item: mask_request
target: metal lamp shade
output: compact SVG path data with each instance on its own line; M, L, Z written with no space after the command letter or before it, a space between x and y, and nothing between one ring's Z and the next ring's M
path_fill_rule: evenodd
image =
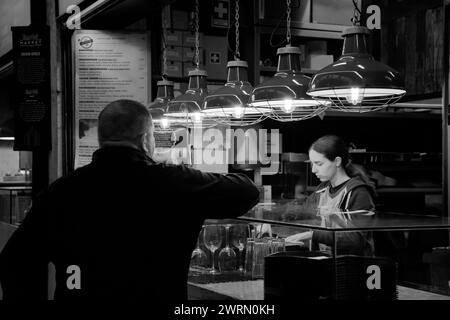
M259 85L253 90L250 104L256 108L267 108L271 109L270 118L280 121L295 121L307 119L315 116L323 112L326 108L325 104L312 98L306 94L311 78L306 76L301 73L300 62L300 55L301 53L299 48L288 45L277 50L278 60L278 67L275 76Z
M204 107L202 111L208 119L213 119L219 123L234 126L245 126L257 123L265 119L270 110L269 108L258 108L248 105L253 88L248 81L247 70L248 66L247 62L239 60L234 60L227 63L228 73L227 82L225 85L206 97L204 103Z
M406 92L403 86L403 80L397 71L384 64L377 61L367 52L366 45L366 38L370 31L365 27L356 26L346 29L343 33L344 43L342 56L335 62L327 66L314 75L309 87L308 94L313 98L328 101L332 109L349 112L367 112L381 109L399 100Z
M203 102L207 94L207 89L206 78L207 74L205 70L195 69L189 72L189 83L188 88L185 93L170 101L168 104L165 115L169 120L170 124L175 124L187 127L196 126L210 126L216 123L204 118L201 113Z
M164 115L166 111L168 104L174 97L174 87L173 82L165 79L157 82L157 95L154 101L150 104L149 109L151 115L156 129L166 129L168 126L168 120Z

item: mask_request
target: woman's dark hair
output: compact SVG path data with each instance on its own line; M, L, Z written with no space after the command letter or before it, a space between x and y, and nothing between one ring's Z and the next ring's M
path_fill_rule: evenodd
M354 165L351 161L349 153L349 149L347 143L341 138L335 135L327 135L318 139L312 143L309 150L313 150L323 155L332 162L336 157L340 157L342 160L342 165L345 171L349 177L358 177L374 191L375 187L374 184L367 175L363 167L358 165Z

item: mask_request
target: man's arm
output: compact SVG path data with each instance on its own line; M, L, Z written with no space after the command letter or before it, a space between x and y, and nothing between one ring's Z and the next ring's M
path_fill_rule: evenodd
M206 213L209 218L233 218L244 214L259 202L259 191L253 182L245 175L236 173L228 174L206 173L183 166L173 166L170 177L176 190L185 196L190 203L195 209Z
M47 293L48 261L47 232L48 228L47 219L48 215L46 211L44 197L40 195L21 225L13 234L0 254L0 280L3 292L3 299L47 299Z

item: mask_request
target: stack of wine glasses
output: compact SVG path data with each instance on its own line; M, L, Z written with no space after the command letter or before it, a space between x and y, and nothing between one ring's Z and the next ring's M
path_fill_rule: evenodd
M204 267L210 265L209 273L212 274L237 272L244 273L244 251L249 233L248 225L243 223L236 224L210 224L204 225L199 235L196 247L192 254L191 267ZM208 263L207 254L202 248L201 243L209 250L211 255L210 263Z
M208 258L206 253L201 247L200 243L200 239L203 237L204 231L205 226L203 226L201 230L197 239L197 242L196 247L193 251L191 255L191 260L190 267L196 269L200 270L204 270L205 269L208 263Z
M215 224L213 225L205 225L203 232L203 240L205 245L211 253L212 261L211 267L210 274L217 274L218 272L216 268L215 267L215 253L217 249L221 247L222 241L222 228L224 228L220 225Z
M244 261L245 257L243 256L245 247L246 247L248 236L249 238L249 226L246 224L234 224L231 228L231 232L232 236L231 237L233 245L238 249L238 268L239 272L244 273Z
M234 271L236 270L237 261L237 257L235 252L231 246L230 245L230 230L231 224L226 224L225 226L224 224L225 232L225 247L220 250L219 255L219 262L218 264L220 272L224 273Z

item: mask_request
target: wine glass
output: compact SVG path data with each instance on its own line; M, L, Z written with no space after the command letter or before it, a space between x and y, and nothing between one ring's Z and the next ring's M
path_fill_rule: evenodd
M219 270L222 272L232 271L236 270L236 254L232 248L230 247L229 240L229 230L231 226L231 224L226 224L225 227L226 246L220 251L219 256Z
M216 274L218 273L215 267L214 252L220 247L222 242L221 231L222 227L219 225L206 225L203 232L203 238L205 246L211 251L212 257L212 267L210 271L211 274Z
M205 226L203 226L199 233L197 240L196 248L193 251L191 255L191 261L190 265L193 267L199 267L203 268L207 265L208 259L206 252L200 247L200 239L203 235L203 231Z
M240 272L244 272L243 257L243 251L246 246L247 240L249 233L249 228L247 224L236 224L232 226L232 228L231 237L233 245L238 248L239 252L239 270Z

